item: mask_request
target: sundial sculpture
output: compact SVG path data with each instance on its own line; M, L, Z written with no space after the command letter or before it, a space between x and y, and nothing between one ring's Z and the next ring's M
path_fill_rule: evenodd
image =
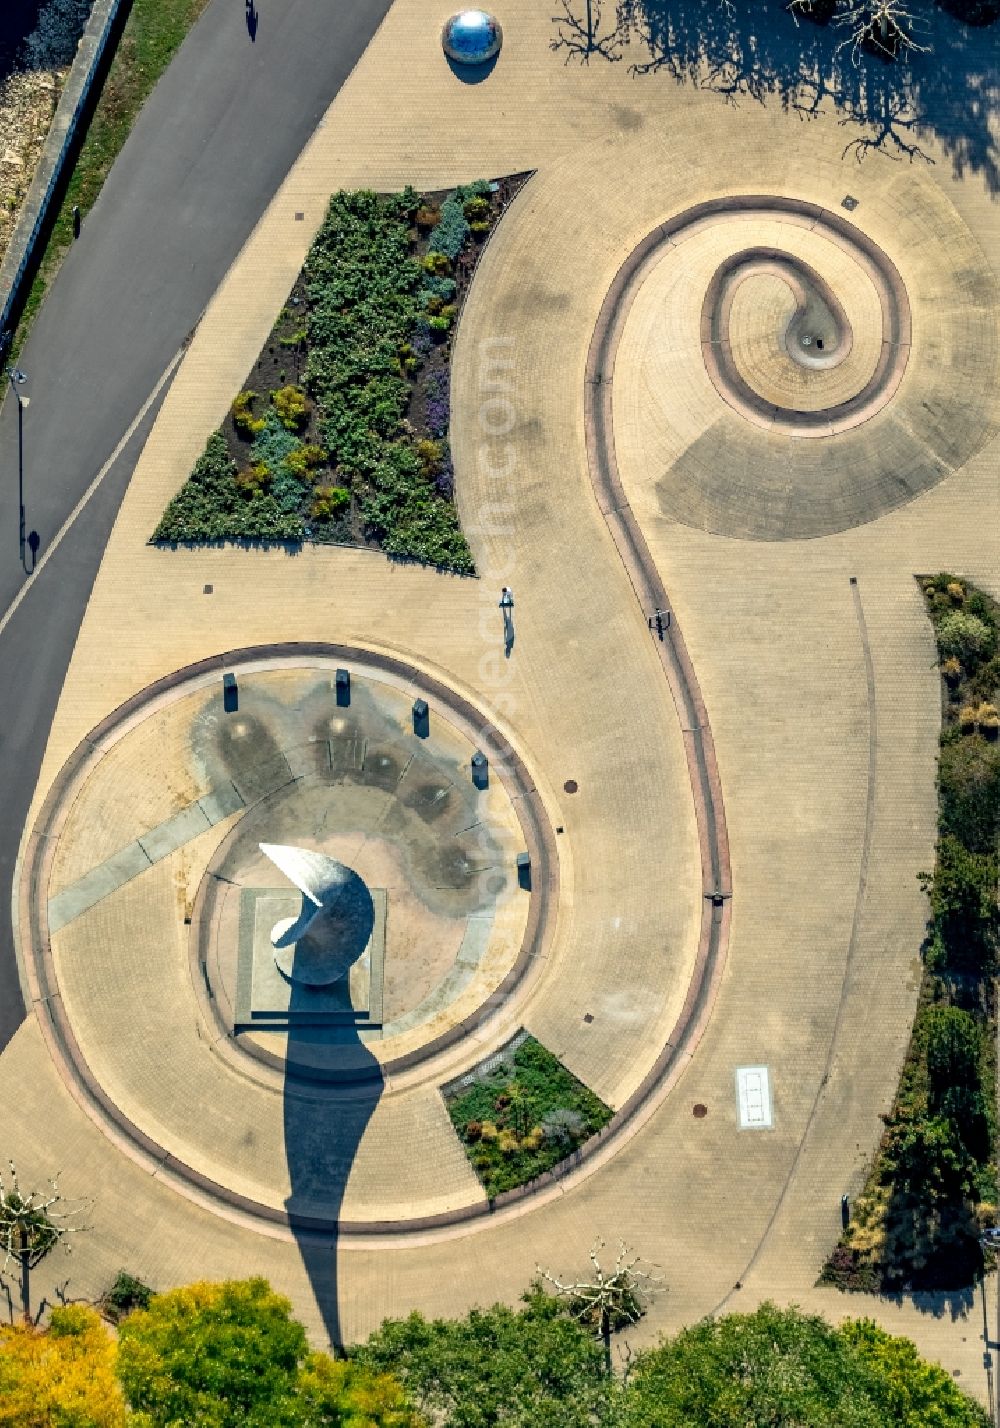
M282 974L292 982L314 988L326 987L342 978L367 948L375 922L371 893L356 872L323 853L292 846L261 843L259 848L304 895L299 916L284 918L275 923L270 933L275 962Z

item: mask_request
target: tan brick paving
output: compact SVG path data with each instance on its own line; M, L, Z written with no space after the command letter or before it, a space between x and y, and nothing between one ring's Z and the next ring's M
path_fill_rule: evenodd
M528 1025L608 1097L624 1096L672 1019L700 918L697 846L679 727L646 628L588 485L582 420L585 356L602 298L618 265L653 224L695 200L755 189L835 205L847 190L862 198L855 219L898 263L914 304L914 368L945 394L937 419L960 447L970 424L997 413L967 409L968 377L995 363L996 315L990 285L967 292L968 340L952 373L941 346L952 268L935 275L922 254L954 243L995 270L998 217L979 181L950 170L842 162L843 133L831 116L808 126L770 108L730 110L717 96L629 76L626 65L567 68L549 50L548 8L511 0L502 16L508 41L488 84L461 87L439 60L434 19L417 0L400 0L213 301L163 407L115 526L66 682L39 787L40 798L71 748L115 703L174 666L237 643L323 636L394 649L444 674L512 732L534 769L561 840L562 896L552 966L525 1014ZM950 566L998 594L996 446L990 441L931 491L870 525L812 542L743 543L670 521L655 502L637 420L619 452L624 482L673 601L712 721L732 846L733 920L728 961L713 1021L681 1083L626 1149L554 1203L467 1235L398 1247L341 1248L337 1292L348 1338L413 1305L441 1314L492 1297L515 1298L538 1262L571 1271L596 1234L621 1235L664 1269L670 1290L642 1324L642 1339L713 1309L748 1270L745 1301L768 1294L840 1312L874 1312L983 1392L976 1323L811 1291L821 1258L837 1234L840 1193L856 1189L892 1093L914 1003L924 906L914 876L932 857L938 692L930 635L912 573ZM488 249L463 319L455 360L453 433L462 513L484 578L481 585L387 564L371 553L311 550L297 558L239 551L155 552L143 542L243 379L298 268L329 191L342 184L431 186L528 167L538 170ZM159 1283L258 1269L286 1288L319 1338L318 1310L294 1246L241 1229L148 1182L69 1101L29 1021L0 1061L0 1091L13 1107L8 1144L29 1177L63 1164L67 1185L95 1192L94 1228L73 1254L73 1288L91 1290L123 1263ZM485 340L512 337L515 426L508 436L484 432ZM772 1068L775 1130L737 1131L733 1069L760 1061ZM851 578L856 577L875 669L875 732L868 886L858 895L869 786L871 711ZM509 667L497 658L496 588L507 581L517 591L518 641ZM381 1161L365 1146L350 1193L376 1193ZM501 469L509 439L517 466L503 482L485 468ZM643 437L663 392L649 393ZM485 518L484 502L514 506Z

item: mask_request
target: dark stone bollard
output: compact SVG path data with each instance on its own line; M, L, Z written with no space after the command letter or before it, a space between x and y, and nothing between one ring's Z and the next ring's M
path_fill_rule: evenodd
M235 674L228 672L223 674L223 694L224 712L230 713L238 711L238 686Z
M475 788L482 790L488 786L489 777L488 770L488 762L485 755L480 751L476 751L471 759L472 779Z
M415 735L420 738L427 738L429 733L429 707L426 701L422 699L416 699L413 704L412 711L413 730Z
M336 703L338 707L348 707L350 703L350 690L351 682L350 671L338 667L336 671L335 681Z
M522 852L517 855L516 860L518 885L521 889L531 891L531 861L529 852Z

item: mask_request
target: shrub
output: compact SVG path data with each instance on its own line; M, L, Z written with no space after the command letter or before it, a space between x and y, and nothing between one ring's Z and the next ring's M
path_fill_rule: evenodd
M942 743L939 763L940 823L942 833L952 835L973 852L989 854L995 849L1000 831L1000 747L977 734Z
M451 271L451 260L443 251L430 250L422 260L422 267L428 275L439 277L447 277Z
M304 390L294 385L287 385L270 393L271 400L278 418L285 429L291 432L299 430L307 423L309 414L309 405Z
M421 463L423 475L428 478L435 476L440 470L443 464L444 448L441 442L433 439L423 439L417 442L416 450Z
M169 504L151 539L152 543L193 543L233 540L298 541L302 535L301 518L284 515L270 494L255 491L248 500L236 481L237 471L222 434L217 432L210 436L190 478Z
M328 520L340 513L350 504L351 494L349 490L343 487L325 485L316 487L310 511L311 518L321 520Z
M491 204L487 198L478 195L468 198L463 205L463 213L470 225L490 219L491 211Z
M527 1038L510 1054L449 1100L449 1115L490 1198L534 1178L550 1169L608 1121L612 1111L531 1036ZM469 1126L477 1127L473 1136L469 1137Z
M441 207L439 221L433 230L429 240L433 249L453 260L458 256L469 234L469 226L463 211L463 201L456 195L447 200Z
M143 1282L122 1269L112 1284L102 1297L101 1306L108 1318L116 1322L135 1309L147 1309L152 1298L152 1290Z
M234 400L231 407L231 413L235 428L241 435L250 436L262 431L265 424L263 418L255 418L252 410L253 404L259 394L250 390L243 390Z
M990 660L982 663L970 683L970 690L972 694L982 700L995 702L1000 690L1000 655L994 655Z
M298 476L303 476L315 472L315 468L324 464L326 460L326 453L322 447L313 444L297 446L288 452L284 459L284 464L287 470Z
M425 279L420 292L420 298L425 304L428 296L440 297L442 301L447 301L456 294L457 284L452 277L429 274Z
M1000 918L997 907L998 866L996 855L973 853L951 834L939 839L937 860L933 874L921 873L920 882L929 895L935 930L939 934L946 951L949 967L985 971L991 967L995 958L997 929Z
M942 617L937 623L936 632L939 648L943 656L957 658L967 670L983 656L992 654L995 643L995 632L988 623L976 615L963 611L956 611Z
M957 717L959 725L963 730L974 729L977 722L978 706L972 705L965 705L960 709Z
M952 1005L940 1005L929 1008L925 1019L927 1068L931 1083L932 1103L938 1104L941 1096L949 1086L960 1085L972 1086L978 1084L981 1037L979 1027L974 1017L966 1011Z
M285 429L276 411L269 411L265 417L263 426L254 441L250 452L251 462L255 465L261 466L273 476L288 470L287 460L301 448L298 439Z
M236 484L245 495L249 495L266 490L271 483L272 473L264 462L257 462L239 472L236 476Z

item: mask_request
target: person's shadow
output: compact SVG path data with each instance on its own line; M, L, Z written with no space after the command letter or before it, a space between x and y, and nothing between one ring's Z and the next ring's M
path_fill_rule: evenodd
M259 15L255 8L254 0L246 0L246 26L251 42L255 42L259 21Z
M509 659L515 642L515 633L512 613L509 608L503 608L504 634L504 649L505 657Z

